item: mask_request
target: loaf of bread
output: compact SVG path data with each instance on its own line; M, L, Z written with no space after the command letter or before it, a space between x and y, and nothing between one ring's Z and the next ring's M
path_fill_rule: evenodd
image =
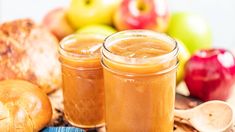
M17 20L0 24L0 80L11 79L22 79L27 80L35 84L36 84L42 88L44 92L48 93L58 88L61 84L60 65L58 61L58 52L57 54L58 43L57 39L47 30L36 24L31 20L27 19L20 19L22 20Z
M35 85L29 82L21 80L3 80L5 81L0 81L0 131L9 132L31 132L38 131L45 127L50 121L52 116L52 108L49 100L46 94L40 89Z

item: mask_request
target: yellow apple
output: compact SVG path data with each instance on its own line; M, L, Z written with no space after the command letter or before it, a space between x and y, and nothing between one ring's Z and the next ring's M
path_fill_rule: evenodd
M116 9L119 5L121 0L71 0L70 6L69 6L67 14L69 20L72 25L76 28L78 28L86 25L95 24L112 24L112 18Z
M178 55L179 63L177 71L177 84L183 80L184 72L184 67L185 63L189 60L190 56L191 56L189 51L186 47L180 40L176 39L177 43L179 47L179 53Z
M95 24L91 25L88 25L80 28L75 32L78 33L93 33L100 34L106 36L108 36L116 32L117 32L114 28L108 25L100 24Z

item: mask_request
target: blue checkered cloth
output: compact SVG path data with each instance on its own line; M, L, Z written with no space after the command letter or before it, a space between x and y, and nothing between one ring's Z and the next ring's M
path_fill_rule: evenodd
M86 132L83 130L78 128L72 127L48 127L44 129L40 132Z

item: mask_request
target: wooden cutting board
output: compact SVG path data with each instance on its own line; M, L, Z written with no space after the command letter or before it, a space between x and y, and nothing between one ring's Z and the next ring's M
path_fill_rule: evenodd
M50 95L49 96L52 103L53 109L53 117L51 123L48 125L51 126L70 126L68 122L64 119L63 108L63 101L62 90L60 89ZM201 101L188 96L189 94L189 93L185 84L184 83L180 83L176 89L177 92L176 97L175 108L178 109L187 109L192 108L202 103ZM174 132L197 132L197 130L195 129L186 122L185 121L178 118L175 118L174 127ZM235 109L235 96L232 96L231 97L228 101ZM93 131L104 132L105 132L105 129L103 128L96 130ZM235 132L235 126L234 129L230 131L232 132ZM234 90L233 94L234 95L235 95L235 90Z

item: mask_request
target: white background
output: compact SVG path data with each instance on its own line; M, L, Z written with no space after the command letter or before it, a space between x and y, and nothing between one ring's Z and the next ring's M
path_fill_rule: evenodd
M168 0L171 11L187 11L196 13L204 17L210 24L213 31L213 43L215 47L219 47L226 48L235 49L235 0ZM4 21L20 18L29 17L33 19L38 22L40 22L42 18L49 10L59 6L68 6L70 0L0 0L0 23Z

